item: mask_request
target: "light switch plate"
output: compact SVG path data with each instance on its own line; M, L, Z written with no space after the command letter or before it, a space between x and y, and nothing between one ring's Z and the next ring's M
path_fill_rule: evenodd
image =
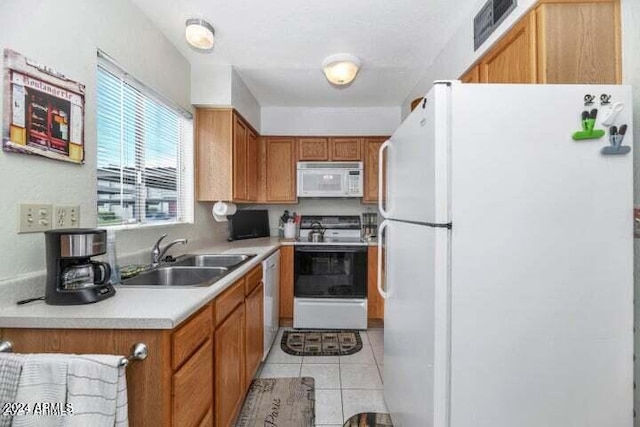
M75 228L79 227L80 221L80 206L71 206L55 205L53 211L53 229Z
M49 230L52 228L52 215L53 207L49 204L19 204L19 233L30 233L41 232Z

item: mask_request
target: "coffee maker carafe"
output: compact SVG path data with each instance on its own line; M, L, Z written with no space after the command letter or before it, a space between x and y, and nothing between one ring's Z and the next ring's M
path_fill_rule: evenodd
M54 230L45 232L46 248L47 279L45 293L45 303L53 305L71 305L84 304L96 302L115 295L115 289L108 282L111 275L111 269L108 263L92 261L91 257L101 255L106 252L106 231L97 229L69 229L65 230Z

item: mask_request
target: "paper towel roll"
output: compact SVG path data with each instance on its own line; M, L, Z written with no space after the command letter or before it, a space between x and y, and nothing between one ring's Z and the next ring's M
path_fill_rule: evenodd
M222 216L227 216L235 214L237 207L236 205L232 203L222 202L218 202L213 205L213 212L215 215Z
M212 210L212 214L215 220L219 222L227 222L227 216L235 214L237 207L234 203L228 203L219 201L214 204Z

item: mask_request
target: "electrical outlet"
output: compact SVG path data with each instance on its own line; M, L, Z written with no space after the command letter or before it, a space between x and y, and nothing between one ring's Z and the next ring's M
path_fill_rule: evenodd
M68 228L75 228L79 227L80 219L80 206L61 206L56 205L53 210L54 214L54 219L53 226L55 229Z
M52 228L52 205L48 204L19 204L19 233L28 233L43 232Z

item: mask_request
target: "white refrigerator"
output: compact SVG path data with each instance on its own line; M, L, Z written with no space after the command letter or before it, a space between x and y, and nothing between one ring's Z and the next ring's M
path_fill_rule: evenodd
M383 220L379 232L379 256L384 256L385 288L379 290L385 299L384 362L384 395L395 427L585 427L590 426L631 427L633 418L633 153L625 153L632 145L631 88L611 85L486 85L439 81L381 149L380 159L386 158L386 200L380 195ZM593 105L585 105L585 95L593 96ZM612 129L602 123L606 118L616 127ZM600 101L602 95L610 96L609 104Z

